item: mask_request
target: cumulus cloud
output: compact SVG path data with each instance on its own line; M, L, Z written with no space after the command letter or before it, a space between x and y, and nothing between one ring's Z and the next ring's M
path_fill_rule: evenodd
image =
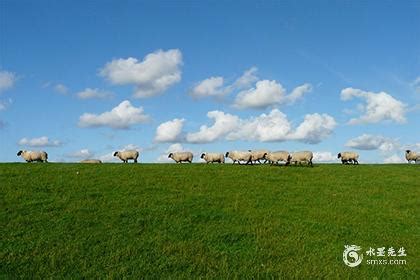
M331 152L314 152L313 157L314 155L313 161L318 162L336 162L337 160L337 156L332 154Z
M274 141L278 141L295 140L313 144L320 142L332 133L336 125L335 120L330 116L326 114L310 114L306 115L303 122L294 130L286 115L277 109L273 109L269 114L264 114L246 119L242 119L237 116L218 111L212 111L207 114L208 118L213 119L213 125L209 126L205 125L201 126L198 132L188 133L186 138L187 142L194 143L209 143L223 138L227 140L259 141L263 142Z
M100 71L100 75L104 77L113 84L118 85L134 85L135 87L134 97L139 98L145 98L154 96L163 92L173 85L181 80L181 72L180 68L182 64L182 54L180 50L176 49L172 49L167 51L158 50L145 56L142 62L132 57L125 59L115 59L105 65Z
M17 80L17 78L15 74L11 72L5 71L0 71L0 94L5 91L10 89L13 87Z
M385 92L381 92L377 93L365 91L358 89L350 88L346 88L341 91L341 99L345 101L350 100L355 97L363 99L367 103L364 105L359 105L359 110L362 111L362 115L358 118L354 118L349 121L349 124L354 124L377 123L383 121L393 121L397 123L403 123L406 121L405 117L406 109L406 105Z
M156 130L155 141L158 142L174 142L179 141L180 136L182 132L183 125L185 121L185 119L177 119L177 118L170 121L165 122L159 125Z
M349 140L345 145L345 146L361 150L379 150L383 152L388 152L396 150L400 148L400 145L397 140L378 135L363 134L363 135L357 137Z
M394 154L388 157L384 158L384 163L406 163L406 159L396 154Z
M258 81L258 77L256 74L258 70L256 67L251 67L251 68L245 71L242 76L237 79L233 84L232 86L236 89L240 89L247 88L251 86L257 81Z
M84 159L90 158L93 157L94 153L93 153L87 149L82 149L78 151L76 151L67 155L68 156L73 158Z
M98 115L90 113L84 113L79 119L79 127L96 127L105 126L110 127L116 129L128 129L133 125L147 122L150 119L148 115L144 114L144 111L142 107L134 107L128 100L124 100L117 106L110 111L102 113Z
M21 138L23 139L19 140L18 145L22 146L37 147L57 147L62 145L62 143L58 140L51 140L46 136L41 136L43 137L29 139L27 138Z
M261 80L256 83L255 88L253 88L239 92L235 99L234 103L234 107L242 109L250 108L259 109L264 109L274 105L287 104L285 103L291 104L298 100L306 93L312 91L312 86L309 84L305 84L298 87L293 90L291 94L286 94L286 91L282 85L274 80L271 81L267 80Z
M221 96L225 95L227 92L225 88L223 87L224 83L224 81L223 77L211 77L209 78L204 80L200 82L191 90L190 95L195 98L200 98L212 96L212 97Z
M105 99L110 98L114 95L110 92L100 90L97 88L93 89L91 88L87 88L82 91L75 94L80 99Z

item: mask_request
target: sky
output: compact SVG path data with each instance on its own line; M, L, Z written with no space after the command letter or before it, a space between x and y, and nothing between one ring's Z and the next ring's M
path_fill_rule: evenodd
M354 150L360 154L359 163L403 163L405 149L420 151L420 1L153 1L51 1L1 0L0 5L0 162L23 162L16 154L20 150L46 150L51 162L73 162L93 157L108 162L119 162L112 155L114 151L132 149L140 150L140 162L168 162L167 153L178 151L193 151L197 163L202 152L226 152L232 150L262 149L295 151L309 150L314 152L314 162L338 162L337 152Z

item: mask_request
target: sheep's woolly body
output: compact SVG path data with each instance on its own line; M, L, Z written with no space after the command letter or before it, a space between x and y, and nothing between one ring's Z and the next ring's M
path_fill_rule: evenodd
M309 165L313 165L312 161L313 157L313 153L310 151L303 151L299 152L292 153L288 156L288 160L287 164L289 164L292 162L296 163L294 164L305 162Z
M405 156L409 164L411 161L420 162L420 154L419 152L409 151L411 150L406 150L406 152Z
M80 161L80 163L102 163L102 161L97 159L87 159Z
M201 158L205 160L208 163L215 163L213 162L223 163L225 162L225 158L223 154L221 153L203 153L201 156Z
M342 152L337 155L338 158L341 158L342 163L345 164L349 163L349 162L354 164L358 164L358 162L359 154L355 152Z
M176 163L187 162L191 163L193 159L193 154L190 152L173 152L175 153L170 153L168 156L168 158L172 158Z
M249 150L250 153L251 151L251 159L253 162L257 162L261 163L260 160L264 159L266 161L265 155L269 153L269 151L267 150Z
M253 164L252 163L252 156L251 152L245 151L231 151L226 153L226 157L229 157L233 162L234 164L236 161L240 164L241 161L245 161L247 165L249 163Z
M27 151L23 150L25 151L20 151L16 154L19 156L20 156L28 162L38 161L43 162L48 162L48 154L44 151Z
M123 151L118 151L114 153L114 156L116 156L120 158L124 163L127 163L130 159L134 160L135 163L137 163L138 155L139 157L139 152L135 150L127 150Z
M267 153L265 157L270 163L271 164L276 164L280 161L282 161L287 162L288 160L289 152L285 151L277 151L275 152L271 152Z

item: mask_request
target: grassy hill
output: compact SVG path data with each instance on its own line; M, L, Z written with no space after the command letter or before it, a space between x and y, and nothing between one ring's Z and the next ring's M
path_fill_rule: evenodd
M320 165L313 167L288 167L187 164L182 165L170 164L22 164L0 164L0 243L0 277L5 278L61 277L114 278L128 277L169 278L279 278L374 278L418 278L420 265L420 165L362 165L358 166ZM343 264L344 245L361 245L363 254L370 247L403 247L407 250L406 265L370 265L363 263L353 269Z

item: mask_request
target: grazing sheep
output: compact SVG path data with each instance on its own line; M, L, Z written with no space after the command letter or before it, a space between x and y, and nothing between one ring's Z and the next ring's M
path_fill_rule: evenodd
M252 151L254 150L249 150L250 153L251 151L251 159L255 164L258 161L261 165L261 161L260 160L264 159L264 163L268 162L267 161L267 159L265 157L266 154L270 152L267 150L258 150Z
M41 162L49 162L47 161L48 157L48 154L44 151L32 151L20 150L17 154L17 156L21 156L27 162L34 162L32 161Z
M347 163L359 164L358 162L359 154L355 152L340 152L342 153L338 153L337 158L340 159L341 157L342 164L349 164Z
M229 151L231 152L227 152L225 156L229 158L233 161L233 165L237 160L238 164L241 164L240 161L245 161L247 165L248 164L250 163L252 166L252 156L251 152L243 151Z
M80 163L102 163L102 161L97 159L87 159L80 161Z
M135 164L136 162L137 164L137 160L139 156L139 152L135 150L126 150L124 151L117 151L113 154L114 158L116 156L120 158L124 163L128 163L128 160L133 159Z
M287 163L289 155L289 152L285 151L277 151L275 152L270 152L265 154L265 159L267 159L270 163L271 165L276 164L278 164L279 161L283 161Z
M302 162L306 162L309 165L313 166L312 160L313 158L313 153L310 151L299 151L301 152L296 152L289 154L287 163L285 164L288 165L292 162L295 162L296 165L299 162L300 165Z
M420 162L420 153L415 152L410 150L406 150L406 152L405 156L409 164L410 163L412 162L410 161L415 161L417 163L419 160Z
M193 159L193 154L190 152L173 152L175 153L170 153L168 156L168 158L172 158L176 163L187 162L191 163Z
M203 153L201 156L201 158L205 160L207 164L211 162L212 163L216 162L221 163L225 163L225 158L223 154L221 153Z

